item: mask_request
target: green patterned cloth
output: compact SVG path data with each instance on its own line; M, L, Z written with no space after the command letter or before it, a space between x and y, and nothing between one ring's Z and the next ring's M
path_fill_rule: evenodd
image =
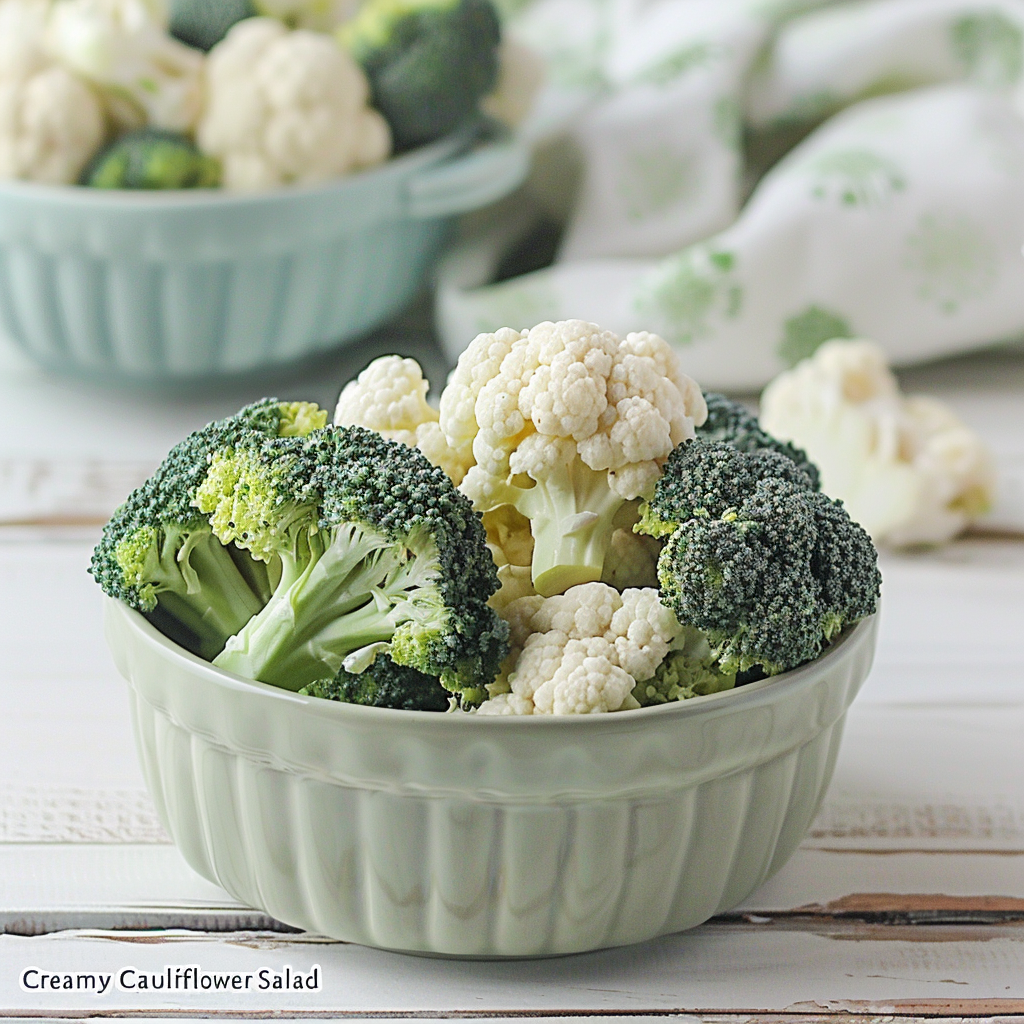
M543 319L585 318L617 332L651 329L685 347L685 369L710 388L755 389L832 337L865 335L880 341L895 364L907 364L1024 336L1024 87L1024 0L876 0L830 4L758 3L752 0L534 0L513 23L535 46L558 39L557 64L533 125L540 169L530 190L466 242L441 271L437 319L447 351L454 357L480 331L529 326ZM532 217L562 213L567 224L556 265L494 286L487 283L505 247ZM741 205L745 180L780 152L783 156ZM749 144L739 146L742 118Z

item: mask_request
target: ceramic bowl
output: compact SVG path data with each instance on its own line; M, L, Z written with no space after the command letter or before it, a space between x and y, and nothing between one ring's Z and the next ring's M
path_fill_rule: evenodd
M137 746L146 779L162 821L191 866L244 903L312 933L394 950L467 957L518 957L563 954L631 943L689 928L739 903L791 856L813 818L833 771L847 709L868 673L875 645L877 615L849 630L815 663L737 690L636 711L587 716L509 718L375 709L304 697L219 670L171 643L139 614L106 597L106 633L119 669L129 682Z
M243 373L317 353L369 332L404 306L419 288L446 237L452 216L489 204L514 189L526 175L529 155L521 144L507 136L480 140L474 128L397 158L374 169L319 186L243 194L219 191L127 192L0 181L0 327L29 358L49 368L103 378L161 381Z

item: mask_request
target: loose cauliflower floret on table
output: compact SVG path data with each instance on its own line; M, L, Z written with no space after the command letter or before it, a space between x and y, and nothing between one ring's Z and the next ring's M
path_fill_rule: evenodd
M631 693L637 683L652 679L681 629L672 612L661 604L655 589L632 588L620 593L605 584L595 582L577 586L554 598L528 597L512 602L503 613L510 626L511 668L507 673L508 693L497 692L479 708L479 713L497 715L602 713L639 707Z
M585 321L546 322L524 332L507 329L477 337L461 357L440 402L440 426L449 445L470 468L460 486L482 513L510 504L530 520L534 543L532 575L537 592L548 597L578 584L600 580L616 517L624 503L649 493L673 447L690 438L707 413L699 385L681 371L674 351L665 340L648 333L629 334L624 340Z
M259 190L291 183L312 184L382 162L391 151L390 131L381 115L368 106L369 88L365 75L352 58L329 36L306 30L291 31L273 18L253 18L237 23L210 53L207 64L207 107L197 130L200 147L222 161L225 188L240 190Z
M903 396L879 345L865 340L836 340L825 343L814 356L773 380L762 395L761 424L771 433L802 446L820 469L822 490L832 497L842 499L851 517L865 528L876 542L895 546L941 543L952 538L991 505L995 483L993 460L980 439L941 402L922 396Z
M458 453L449 447L438 425L438 412L426 402L429 383L423 376L421 367L414 359L388 355L374 360L352 381L344 387L339 397L334 419L336 425L359 425L376 431L386 437L419 449L432 464L439 467L457 484L461 482L468 467L460 460Z

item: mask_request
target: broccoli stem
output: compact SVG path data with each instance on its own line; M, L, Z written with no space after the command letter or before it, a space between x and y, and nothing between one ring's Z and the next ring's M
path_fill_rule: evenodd
M572 463L561 466L523 494L515 503L518 510L529 518L534 539L532 573L534 589L544 597L560 594L572 586L601 580L605 558L614 528L614 519L625 500L608 487L607 472L592 470L576 458Z
M432 580L434 571L431 560L415 556L403 557L403 551L380 535L350 523L308 535L308 559L305 545L299 545L296 552L282 554L282 579L266 607L239 632L213 661L216 665L249 678L295 690L340 669L347 655L372 644L390 642L398 625L415 617L415 589Z
M156 566L147 567L160 612L176 621L183 632L181 638L183 645L208 660L221 651L227 639L238 631L262 609L264 601L241 572L231 553L208 529L200 528L187 534L181 543L181 533L171 530L165 531ZM216 587L204 586L202 580L216 581Z

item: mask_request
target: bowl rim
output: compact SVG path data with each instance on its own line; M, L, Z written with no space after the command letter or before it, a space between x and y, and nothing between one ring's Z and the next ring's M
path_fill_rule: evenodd
M40 201L55 201L65 205L81 205L91 208L112 207L138 209L182 209L233 208L259 204L273 205L311 197L334 196L357 188L368 180L392 177L400 180L422 168L435 166L447 158L461 156L472 141L481 134L481 124L475 123L459 128L443 138L392 157L376 165L321 182L306 184L291 184L249 192L227 190L223 188L150 190L138 189L99 189L77 184L53 184L15 179L0 180L0 196Z
M183 648L160 632L143 614L114 598L104 595L108 610L121 615L124 622L152 649L157 649L162 657L169 657L193 673L197 671L221 689L252 696L257 699L280 700L335 719L341 725L347 719L364 725L389 723L394 726L432 723L430 728L463 728L468 723L485 724L486 729L559 728L594 729L628 726L656 717L700 715L713 712L739 711L746 706L781 699L789 692L806 684L832 662L859 648L869 637L879 616L878 611L847 628L814 660L789 671L732 689L655 706L603 714L573 715L485 715L405 710L353 704L305 695L276 686L249 679L218 667Z

